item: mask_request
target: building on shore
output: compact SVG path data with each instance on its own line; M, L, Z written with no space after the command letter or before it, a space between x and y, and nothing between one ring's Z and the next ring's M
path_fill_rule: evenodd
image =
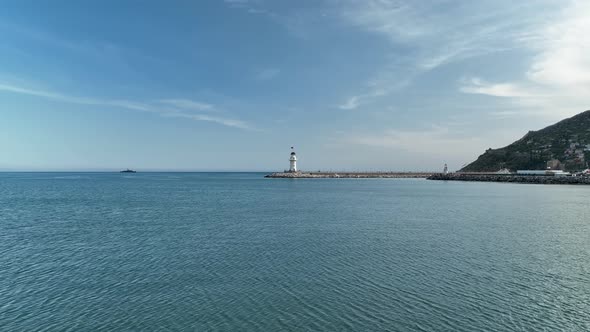
M557 159L552 159L548 161L547 162L547 169L550 170L563 170L562 163Z

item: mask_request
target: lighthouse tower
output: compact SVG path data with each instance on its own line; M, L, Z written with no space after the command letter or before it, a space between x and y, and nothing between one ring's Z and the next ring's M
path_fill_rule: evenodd
M289 160L290 163L289 172L297 172L297 164L296 166L297 160L296 154L294 151L291 152ZM293 147L291 147L292 151Z

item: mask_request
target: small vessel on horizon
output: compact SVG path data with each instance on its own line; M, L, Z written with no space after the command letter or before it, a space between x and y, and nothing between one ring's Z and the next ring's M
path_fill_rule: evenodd
M135 170L128 169L120 171L120 173L136 173L136 172Z

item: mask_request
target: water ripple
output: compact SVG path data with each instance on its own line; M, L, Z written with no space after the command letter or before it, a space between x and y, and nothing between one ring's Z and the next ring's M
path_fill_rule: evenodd
M590 188L576 187L443 183L418 180L383 180L267 181L258 174L136 174L127 177L119 174L18 174L0 173L0 331L187 331L590 331L590 310L590 213L585 207Z

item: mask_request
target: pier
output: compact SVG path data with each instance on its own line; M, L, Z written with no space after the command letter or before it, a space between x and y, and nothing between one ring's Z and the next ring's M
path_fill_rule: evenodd
M450 181L462 181L485 182L525 183L532 184L565 184L590 185L590 177L586 176L549 176L529 175L507 174L479 173L452 173L446 174L438 173L428 177L429 180Z
M269 174L264 177L268 178L426 178L430 177L435 173L419 172L303 172L300 171L296 172L278 172Z
M435 174L432 172L413 172L379 171L362 172L360 171L335 171L331 170L326 172L319 171L315 172L311 171L302 171L297 169L297 155L292 146L289 158L289 169L282 172L277 172L266 175L265 178L287 178L291 179L298 178L428 178Z

